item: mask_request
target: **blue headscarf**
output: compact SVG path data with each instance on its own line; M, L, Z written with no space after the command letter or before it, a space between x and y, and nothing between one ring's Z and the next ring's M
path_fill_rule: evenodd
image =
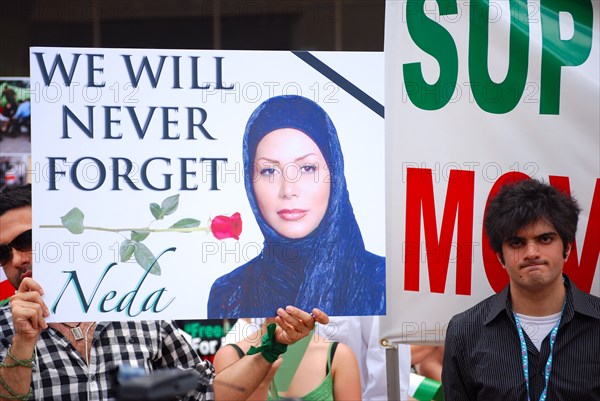
M317 307L332 315L368 315L385 313L385 262L383 258L367 252L350 202L344 172L343 155L335 127L326 112L315 102L301 96L287 95L270 98L259 106L250 117L246 127L243 143L243 155L245 187L252 210L265 239L263 251L258 257L231 273L218 279L213 286L209 300L209 317L214 317L213 313L220 309L226 309L218 314L222 317L262 317L274 315L278 306L294 305L306 311ZM327 164L330 177L330 197L325 215L316 229L305 237L298 239L290 239L279 234L266 222L257 203L253 187L256 150L260 141L270 132L284 128L291 128L301 131L317 144ZM221 286L226 286L233 295L227 299L226 291L218 291ZM238 284L226 285L227 280L232 280ZM242 301L245 306L237 305Z

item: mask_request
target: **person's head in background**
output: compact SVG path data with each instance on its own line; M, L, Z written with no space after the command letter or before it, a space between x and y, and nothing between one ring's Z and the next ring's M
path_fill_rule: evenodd
M30 184L19 186L8 186L0 191L0 262L5 274L12 285L17 289L22 281L25 277L31 277L32 261L32 246L31 231L32 227L31 186Z

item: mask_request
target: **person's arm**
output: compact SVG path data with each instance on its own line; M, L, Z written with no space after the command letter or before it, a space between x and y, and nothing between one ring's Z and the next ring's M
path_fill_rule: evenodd
M387 385L385 349L379 343L379 316L363 316L351 318L360 321L361 343L360 353L354 348L355 356L364 360L359 360L363 376L362 382L364 387L362 396L364 400L373 400L382 401L387 400Z
M234 346L230 345L225 345L218 350L215 356L213 364L215 368L215 373L218 374L231 365L238 362L241 358ZM266 375L257 388L247 399L249 401L267 400L268 392L269 385L275 374L278 366L280 365L281 359L278 359L271 367L270 372ZM244 339L235 344L245 353L252 346L259 346L261 341L249 341ZM259 333L254 333L253 337L260 337Z
M225 345L218 349L215 355L213 362L215 369L215 373L219 373L234 363L238 362L241 358L239 357L238 353L234 347L230 345Z
M230 365L222 371L217 373L213 384L215 396L215 400L247 400L258 388L271 369L273 365L258 353L254 355L247 355Z
M269 373L273 364L269 362L260 354L247 355L223 370L215 377L214 385L215 400L245 400L254 392L263 380ZM310 314L294 307L288 306L285 310L280 308L277 312L276 322L275 341L281 344L289 345L309 335L316 322L327 325L329 318L325 313L317 309L313 310L314 319Z
M241 359L239 354L232 344L222 346L216 353L213 364L217 374ZM282 359L280 358L272 364L269 373L266 375L257 388L247 399L249 401L259 401L266 400L268 396L268 391L270 383L273 379L279 366L281 365ZM260 346L264 325L259 331L253 333L234 344L243 352L245 358L245 354L251 346L257 347Z
M22 102L18 107L16 113L12 118L16 120L20 118L26 118L30 116L30 102Z
M448 401L467 401L471 400L468 392L461 375L461 363L459 338L457 334L454 320L451 320L447 328L443 359L442 376L442 382L444 394L444 399Z
M9 350L10 354L5 357L0 368L0 374L3 384L0 382L0 400L11 399L3 397L10 395L10 391L18 395L24 395L28 393L31 387L32 377L33 357L37 341L41 331L47 328L45 317L49 316L49 311L42 299L43 291L37 282L30 278L24 278L16 294L11 297L10 303L14 327L14 335Z
M414 345L410 344L411 358L411 364L416 365L420 363L430 356L436 350L436 346L422 345Z
M352 401L362 399L362 391L360 381L360 373L355 355L349 347L342 343L338 343L334 358L332 364L332 373L334 389L334 400L341 401L347 400Z
M417 363L414 358L415 354L412 353L412 349L414 346L411 346L411 357L413 358L413 363L419 375L441 382L442 362L443 360L444 346L416 346L417 348L421 348L416 351L416 355L421 358Z

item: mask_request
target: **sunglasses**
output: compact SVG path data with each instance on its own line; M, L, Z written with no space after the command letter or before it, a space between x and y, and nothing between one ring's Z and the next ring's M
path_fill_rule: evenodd
M13 255L12 250L13 248L21 252L30 252L32 249L32 230L30 229L20 234L16 237L10 242L5 244L0 244L0 265L4 265L11 261Z

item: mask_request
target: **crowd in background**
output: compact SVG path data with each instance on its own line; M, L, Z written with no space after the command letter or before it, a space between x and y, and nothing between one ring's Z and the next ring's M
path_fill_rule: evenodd
M9 81L5 81L0 84L1 91L0 96L0 141L6 136L27 135L30 139L31 113L31 109L28 91Z

